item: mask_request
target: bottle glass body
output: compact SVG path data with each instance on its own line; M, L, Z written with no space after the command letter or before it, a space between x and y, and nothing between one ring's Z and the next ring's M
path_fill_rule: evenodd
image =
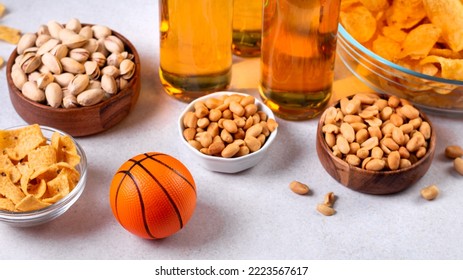
M212 92L225 89L229 86L231 79L232 53L231 49L232 39L232 22L233 0L159 0L160 20L160 67L159 72L161 81L167 93L182 101L188 102L196 98Z
M336 51L336 40L339 17L340 0L268 0L264 6L263 21L263 36L262 41L260 94L266 104L279 116L286 119L295 120L309 119L315 117L323 111L328 103L332 93L332 86L334 75L334 66Z

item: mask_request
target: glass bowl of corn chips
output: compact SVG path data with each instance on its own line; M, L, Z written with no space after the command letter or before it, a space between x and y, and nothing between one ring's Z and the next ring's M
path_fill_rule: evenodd
M377 92L395 95L409 100L419 107L426 110L445 114L450 113L463 114L463 16L463 2L456 0L439 1L435 0L404 1L392 0L354 0L342 2L338 35L338 56L352 73L362 81Z
M34 124L9 128L0 130L0 190L0 221L11 226L28 227L39 225L51 221L66 212L78 199L85 188L87 177L87 161L85 153L81 146L75 141L73 137L59 130L50 127Z

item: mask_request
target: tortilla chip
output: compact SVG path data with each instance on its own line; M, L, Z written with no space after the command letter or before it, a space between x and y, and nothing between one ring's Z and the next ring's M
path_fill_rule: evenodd
M32 211L42 209L52 204L43 202L32 195L27 195L15 206L15 210L20 211Z
M24 197L25 196L21 189L13 183L11 181L7 176L0 175L0 195L11 200L12 202L16 204L20 202Z
M21 31L17 29L10 27L2 25L0 25L0 40L2 40L12 44L16 44L19 42L21 35Z

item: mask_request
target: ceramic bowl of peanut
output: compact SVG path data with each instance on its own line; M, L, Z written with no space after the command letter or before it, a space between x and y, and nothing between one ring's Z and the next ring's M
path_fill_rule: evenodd
M226 173L237 173L253 167L263 160L276 137L278 125L272 111L260 101L251 95L235 92L223 91L206 95L191 102L181 114L178 120L178 130L183 144L199 165L211 171Z
M410 187L426 174L432 162L435 150L436 140L436 134L430 119L421 111L408 101L391 95L367 93L362 93L343 98L333 105L327 108L321 116L318 124L316 140L317 153L321 163L327 172L336 180L346 187L359 192L371 194L390 194L402 191Z
M107 130L117 124L128 115L136 103L140 92L140 58L135 48L127 38L104 25L82 23L74 18L63 24L53 20L40 26L36 32L24 33L9 58L6 71L11 102L19 115L29 124L35 123L57 128L75 137L91 135Z

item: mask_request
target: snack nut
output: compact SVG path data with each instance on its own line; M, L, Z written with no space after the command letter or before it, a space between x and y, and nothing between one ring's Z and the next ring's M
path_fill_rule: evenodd
M432 133L430 124L422 119L418 110L406 100L393 96L385 99L375 94L357 94L350 98L344 98L340 100L338 108L332 107L327 109L322 130L325 141L335 156L342 159L351 165L371 171L396 170L410 166L426 155L429 142Z

